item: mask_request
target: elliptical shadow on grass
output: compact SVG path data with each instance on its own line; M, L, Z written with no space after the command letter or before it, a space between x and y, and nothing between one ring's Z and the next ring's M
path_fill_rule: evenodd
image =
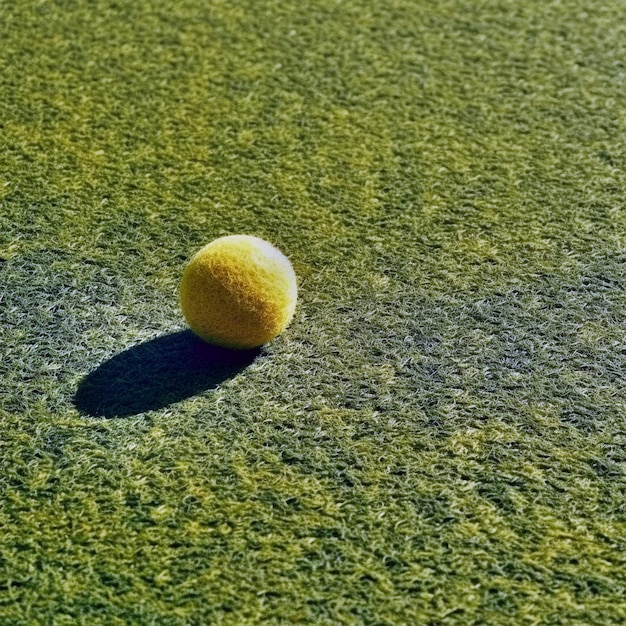
M151 340L123 351L102 364L82 380L74 397L75 407L84 414L95 417L125 417L161 408L215 387L250 365L260 353L260 349L250 350L232 350L209 345L198 338L189 331L182 331Z

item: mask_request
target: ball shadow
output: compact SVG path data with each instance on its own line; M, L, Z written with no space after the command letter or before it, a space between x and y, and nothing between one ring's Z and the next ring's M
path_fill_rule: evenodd
M162 408L215 387L249 366L260 353L260 349L250 350L232 350L207 344L188 331L182 331L151 340L123 351L102 364L81 381L74 396L74 404L81 413L94 417L125 417L148 411Z

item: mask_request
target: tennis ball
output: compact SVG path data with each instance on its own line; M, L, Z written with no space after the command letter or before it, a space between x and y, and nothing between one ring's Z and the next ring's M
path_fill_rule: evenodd
M269 243L259 238L246 235L233 235L219 238L206 245L194 255L184 270L180 288L181 309L192 331L207 342L230 348L245 349L257 347L266 343L283 331L292 319L297 302L297 286L295 273L289 260L277 249Z

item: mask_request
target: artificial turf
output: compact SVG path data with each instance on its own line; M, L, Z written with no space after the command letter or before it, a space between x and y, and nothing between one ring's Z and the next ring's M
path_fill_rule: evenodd
M626 214L624 209L626 146L626 5L619 0L310 0L22 0L0 5L0 624L203 624L612 625L626 622ZM182 270L190 255L213 238L236 232L256 235L272 241L292 260L300 281L300 304L290 329L258 353L232 354L201 345L186 331L176 297Z

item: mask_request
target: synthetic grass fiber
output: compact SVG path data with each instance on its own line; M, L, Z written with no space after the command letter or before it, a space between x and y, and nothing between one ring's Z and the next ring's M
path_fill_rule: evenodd
M169 625L204 624L611 625L626 622L626 281L625 144L626 6L621 0L309 0L0 0L0 624ZM236 353L203 345L186 330L177 297L182 271L192 254L214 238L240 232L272 241L293 263L299 282L299 303L290 328L260 351Z

